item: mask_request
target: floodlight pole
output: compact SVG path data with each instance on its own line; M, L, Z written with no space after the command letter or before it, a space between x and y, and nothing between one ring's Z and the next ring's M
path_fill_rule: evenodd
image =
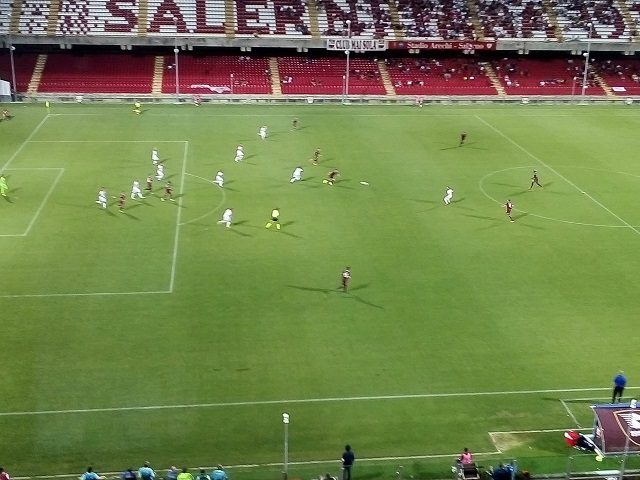
M590 54L591 48L591 44L593 29L593 23L588 23L589 30L587 42L587 51L583 54L585 58L581 95L581 101L584 102L586 93L588 72L589 68Z
M288 443L288 428L290 420L290 417L288 413L282 413L282 419L284 426L284 449L283 472L283 480L287 480L288 476L288 461L289 463L288 456L289 452Z
M13 102L17 101L17 89L14 58L15 45L14 47L10 38L9 40L9 47L10 62L12 79L11 92L11 98Z
M349 42L345 51L346 56L346 60L345 83L344 88L345 100L348 99L349 93L350 66L350 56L351 46ZM347 27L347 39L350 41L351 37L351 20L347 19L346 21Z
M176 35L174 39L174 58L175 80L175 88L176 102L180 101L179 73L179 58L178 37L177 39L178 31L178 19L174 15L173 19L176 30Z
M230 93L233 94L234 92L234 75L232 72L230 75Z

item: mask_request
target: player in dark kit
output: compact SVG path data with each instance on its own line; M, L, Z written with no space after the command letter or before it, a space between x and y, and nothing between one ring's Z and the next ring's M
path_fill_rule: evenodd
M164 201L167 199L174 201L173 196L172 198L173 192L173 186L171 182L172 181L168 181L165 186L165 192L163 198L160 200Z
M118 207L120 212L123 212L124 210L125 205L126 201L126 196L124 192L122 192L119 197L118 202Z
M318 147L314 152L312 161L313 165L318 165L321 154L320 150Z
M298 118L294 118L292 121L292 130L297 130L299 122L298 123Z
M514 206L510 200L509 199L505 205L504 204L505 210L505 212L510 219L511 222L514 222L514 219L512 217L512 211Z
M153 177L152 175L148 175L146 179L146 185L147 185L145 189L147 191L152 191L153 185Z
M460 139L459 146L461 146L465 143L467 136L467 132L462 131L460 135Z
M539 179L536 170L533 170L533 175L531 179L532 180L531 185L529 190L531 190L532 189L534 185L538 185L541 189L542 188L544 187L539 183Z
M327 179L323 180L323 183L330 185L333 185L337 178L340 174L338 170L334 169L328 173Z
M351 268L348 266L342 271L341 276L341 287L344 292L346 292L347 291L349 282L351 278Z

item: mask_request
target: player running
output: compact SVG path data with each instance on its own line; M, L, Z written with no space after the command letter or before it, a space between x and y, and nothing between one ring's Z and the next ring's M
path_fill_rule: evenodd
M326 179L323 180L323 183L331 186L336 182L338 177L341 173L336 169L332 169L329 173Z
M223 213L222 219L217 222L217 224L223 224L228 228L229 228L232 222L233 211L231 208L227 208Z
M173 186L171 182L172 181L167 181L167 182L164 188L165 188L165 192L162 199L160 200L164 201L168 199L171 201L174 201L173 196Z
M152 192L153 186L153 176L150 174L149 174L146 179L146 184L145 191L147 191Z
M224 180L224 175L222 171L220 169L216 174L215 179L213 183L217 185L221 188L223 188Z
M533 175L531 179L532 181L529 190L531 190L535 184L541 188L543 188L543 187L539 182L539 178L536 170L533 170Z
M243 160L244 158L244 148L242 144L241 144L237 146L236 155L234 160L235 162L239 162Z
M462 146L465 142L467 137L467 133L468 132L464 131L460 133L460 139L459 146Z
M445 195L443 199L445 205L449 205L451 203L453 196L453 190L450 188L452 187L447 187L446 190Z
M4 174L0 174L0 195L4 197L7 197L8 186Z
M140 199L144 199L145 198L142 194L140 187L139 181L135 180L133 183L131 193L131 199L135 201L136 197Z
M272 211L271 216L271 220L267 223L265 227L268 229L274 224L276 225L276 229L280 230L281 226L279 222L279 218L280 214L279 208L275 207Z
M126 202L126 196L125 192L121 192L121 193L118 199L118 204L119 212L124 213L124 210Z
M141 115L142 111L140 102L136 102L134 103L133 112L137 115Z
M339 288L342 288L343 292L347 292L349 281L350 283L351 277L351 267L348 266L342 271L341 276L341 287Z
M299 121L297 117L292 119L292 130L296 130L298 129Z
M510 199L508 200L504 206L506 215L508 216L511 222L513 222L515 221L512 216L512 213L514 206Z
M155 148L153 148L151 154L152 163L155 167L159 162L160 164L160 160L158 150Z
M107 207L107 195L108 195L106 190L103 186L98 192L98 196L96 202L98 204L103 208L106 209Z
M160 181L163 180L163 179L165 175L164 169L164 165L160 163L157 166L156 173L156 177L155 175L156 180Z
M267 134L267 127L265 126L261 126L263 127L260 127L258 134L262 139L262 140L266 140Z
M293 183L297 181L301 181L301 176L303 172L303 168L299 166L295 168L292 174L292 176L290 180L290 183Z
M318 164L320 160L321 152L319 148L317 148L314 152L312 160L313 165L318 165Z

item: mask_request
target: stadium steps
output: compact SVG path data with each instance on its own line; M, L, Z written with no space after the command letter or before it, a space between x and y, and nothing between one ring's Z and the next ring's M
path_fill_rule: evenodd
M386 63L382 60L377 60L378 67L380 74L386 93L386 95L391 96L396 96L396 94L391 77L388 70Z
M11 15L9 27L9 33L12 35L17 35L20 33L19 30L20 20L22 9L22 2L15 1L11 3Z
M636 24L632 16L626 3L626 1L622 0L617 0L616 4L623 17L626 26L631 33L633 41L638 41L640 38L633 33L636 32Z
M50 8L48 17L47 22L47 34L52 36L56 34L60 9L60 0L51 0L49 7Z
M281 79L279 70L278 61L276 57L269 57L269 66L271 82L272 94L276 97L282 97Z
M164 56L155 56L154 65L154 71L152 85L152 95L157 96L161 96L162 92L163 81L164 71Z
M143 37L147 35L147 28L149 23L148 20L148 13L149 9L148 4L148 0L140 0L139 4L138 25L138 36L143 36Z
M396 0L389 0L388 3L389 11L391 18L391 22L394 32L396 38L400 39L404 39L404 32L402 28L402 24L398 10Z
M307 0L307 5L309 13L310 27L312 38L320 38L321 34L319 27L318 14L318 10L317 5L315 0Z
M465 0L470 14L470 18L476 38L479 40L484 40L484 32L482 24L480 17L479 10L474 0Z
M233 0L225 0L225 24L224 22L225 30L225 34L227 38L235 38L236 25L235 14L235 5Z
M507 94L504 88L500 82L498 77L492 65L488 62L484 64L486 74L490 81L492 86L496 89L497 92L500 97L505 97Z
M605 93L608 98L616 98L616 96L612 89L608 84L605 79L598 74L595 74L594 78L595 78L596 85L597 84L603 89Z
M554 30L555 36L558 42L563 42L564 40L562 30L558 22L556 13L555 12L553 4L550 0L542 0L543 8L548 17L549 22L552 26Z
M39 54L36 61L33 72L32 76L28 85L27 92L28 95L33 95L37 93L41 82L43 73L46 65L47 59L48 58L47 54Z

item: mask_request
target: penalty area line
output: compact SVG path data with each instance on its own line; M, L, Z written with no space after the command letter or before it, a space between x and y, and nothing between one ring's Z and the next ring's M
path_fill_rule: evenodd
M0 295L0 298L36 298L59 297L68 297L103 296L135 295L144 295L167 294L173 293L169 291L134 291L132 292L98 292L76 293L58 293L36 294L8 294Z

